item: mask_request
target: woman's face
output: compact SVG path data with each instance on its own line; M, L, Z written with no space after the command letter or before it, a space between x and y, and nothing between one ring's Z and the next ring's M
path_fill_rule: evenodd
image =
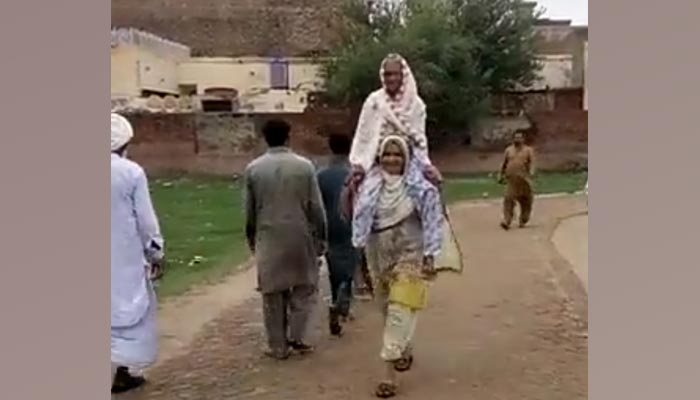
M389 142L386 146L381 156L380 163L384 171L392 175L398 175L402 174L405 162L405 156L400 145L395 142Z
M385 89L389 95L394 96L397 94L401 87L403 79L402 66L401 62L393 59L388 61L384 64L383 77Z

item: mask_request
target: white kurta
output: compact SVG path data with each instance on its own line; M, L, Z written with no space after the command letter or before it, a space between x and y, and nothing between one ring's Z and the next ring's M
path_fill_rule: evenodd
M111 154L111 355L112 363L136 369L144 368L155 361L157 352L156 307L156 297L148 275L147 267L150 262L162 259L164 244L150 197L147 178L143 169L133 161Z

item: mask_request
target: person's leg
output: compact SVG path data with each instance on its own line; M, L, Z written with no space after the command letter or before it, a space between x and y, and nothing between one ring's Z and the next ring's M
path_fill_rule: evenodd
M290 315L290 333L289 342L293 349L303 352L308 352L313 351L313 347L305 343L304 336L306 332L308 323L314 308L317 293L316 286L312 285L301 285L295 287L291 290L289 307Z
M268 355L281 359L288 357L287 322L287 304L288 292L275 292L271 293L263 294L263 314L264 324L268 341L269 350Z
M386 314L382 349L380 355L385 364L385 369L383 378L376 388L376 395L379 397L394 397L398 388L398 380L396 375L397 371L405 371L409 369L412 363L412 357L410 354L410 346L415 330L417 315L415 311L401 305L394 303L388 303L386 307Z
M387 313L385 323L383 345L381 354L382 360L395 362L401 360L409 351L415 331L417 319L417 315L416 311L395 303L389 303L387 307Z
M514 198L510 193L506 193L503 202L503 219L501 223L501 228L508 230L512 222L516 202Z
M338 336L342 334L342 328L340 324L340 313L338 303L341 281L335 268L330 259L328 260L329 278L331 293L331 301L329 305L329 330L331 335Z
M338 312L340 316L347 318L350 314L351 303L352 299L352 286L353 280L351 276L344 279L340 280L338 287L338 294L335 305Z
M364 252L360 252L358 259L358 264L355 271L354 294L354 298L365 300L371 300L373 293L373 287L367 261Z
M531 215L532 211L532 207L534 199L532 193L526 195L519 198L520 210L520 217L519 219L520 227L524 227L530 220Z

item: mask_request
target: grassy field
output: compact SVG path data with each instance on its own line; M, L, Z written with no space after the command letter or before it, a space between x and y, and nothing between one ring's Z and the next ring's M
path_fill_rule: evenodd
M168 270L158 289L160 297L168 297L182 294L196 285L217 282L236 270L250 255L245 245L243 227L242 196L239 184L229 179L206 177L187 177L183 178L163 178L152 180L151 191L166 242ZM451 177L446 182L445 195L448 202L500 196L504 188L487 175ZM537 176L535 186L537 193L574 192L581 189L586 181L586 173L548 173Z

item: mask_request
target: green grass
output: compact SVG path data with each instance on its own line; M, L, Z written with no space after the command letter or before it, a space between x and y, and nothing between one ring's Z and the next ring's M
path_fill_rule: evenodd
M217 282L231 273L250 256L245 243L243 229L243 219L241 188L230 179L218 178L189 177L173 179L158 179L150 183L154 203L166 242L167 272L159 286L159 296L164 297L182 294L196 284Z
M495 176L486 174L481 174L463 177L448 177L444 189L444 194L447 202L452 203L458 201L468 200L482 198L493 198L502 197L505 187L497 182ZM587 173L566 173L548 172L538 174L534 181L534 188L537 194L562 193L572 193L580 190L584 187L587 177Z
M240 185L227 178L201 177L181 177L177 178L160 178L151 181L151 188L153 199L166 242L167 262L167 273L160 284L158 291L161 297L177 296L197 285L217 282L234 272L250 255L244 241L242 198ZM471 199L500 197L505 189L486 174L447 178L445 194L448 203ZM536 193L571 192L581 190L586 180L586 173L542 173L535 181Z

